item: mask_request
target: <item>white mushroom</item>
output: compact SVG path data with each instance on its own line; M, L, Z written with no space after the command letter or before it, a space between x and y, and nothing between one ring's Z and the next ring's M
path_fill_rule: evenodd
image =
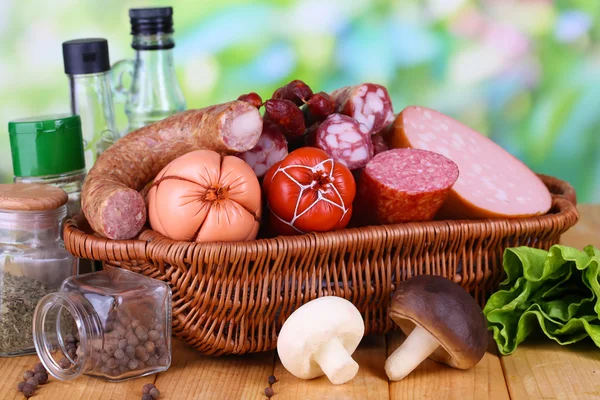
M359 366L351 357L363 337L364 331L364 322L360 313L352 303L342 298L331 296L314 299L298 308L285 322L278 336L277 351L283 366L292 374L301 379L312 379L325 374L333 384L343 384L352 379L358 371Z

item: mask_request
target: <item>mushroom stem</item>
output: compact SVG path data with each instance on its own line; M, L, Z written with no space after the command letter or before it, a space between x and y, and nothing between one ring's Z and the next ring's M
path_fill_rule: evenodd
M399 348L395 350L390 357L386 360L385 369L390 380L395 381L401 380L409 374L420 364L434 352L439 346L439 341L425 329L417 325Z
M341 342L338 338L334 338L323 344L313 356L314 360L319 366L332 383L337 385L345 383L352 379L358 371L359 367L346 350Z

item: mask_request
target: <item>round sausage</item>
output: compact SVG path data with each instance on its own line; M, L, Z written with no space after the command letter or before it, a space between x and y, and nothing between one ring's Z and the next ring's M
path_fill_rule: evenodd
M352 170L362 168L366 165L373 156L373 147L368 129L362 124L347 116L339 114L332 114L321 123L316 130L314 137L314 146L323 150L336 161L345 165Z
M358 188L358 195L360 199L360 209L371 214L369 222L380 224L391 224L412 221L425 221L433 219L445 200L452 186L456 181L459 175L458 166L448 158L432 152L415 149L392 149L376 155L367 165L360 177Z
M370 134L377 134L395 119L391 100L386 88L377 84L365 83L360 85L344 87L335 91L331 94L336 106L336 112L352 117L367 127Z

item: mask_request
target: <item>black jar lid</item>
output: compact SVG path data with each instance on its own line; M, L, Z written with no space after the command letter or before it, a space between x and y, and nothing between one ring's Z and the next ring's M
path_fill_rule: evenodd
M108 44L107 40L102 38L86 38L67 41L62 44L64 67L65 73L71 75L98 73L110 70L110 64Z
M173 33L173 11L172 7L161 7L159 8L134 8L129 10L129 14L131 26L131 35L153 35L161 33L166 34Z

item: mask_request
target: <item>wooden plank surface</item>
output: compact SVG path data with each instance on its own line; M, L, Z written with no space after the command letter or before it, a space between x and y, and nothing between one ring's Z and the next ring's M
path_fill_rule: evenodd
M427 359L422 363L409 375L400 381L390 383L390 400L422 399L451 400L463 400L472 399L483 400L487 399L502 400L508 400L509 396L502 369L497 353L495 345L490 335L489 348L483 359L473 368L468 370L460 370L449 367ZM405 336L398 332L393 332L387 335L388 356L403 343Z
M516 400L527 399L600 399L600 350L589 341L569 346L561 346L554 342L546 339L529 339L520 345L512 355L501 358L506 380L511 397ZM579 223L562 236L560 243L580 249L590 244L600 248L600 205L593 205L585 204L577 206L581 217Z
M280 361L276 361L274 374L279 380L273 387L277 395L274 399L281 400L302 399L309 400L332 399L340 400L363 399L384 400L389 398L387 378L383 367L386 359L386 351L385 336L370 336L363 339L362 343L352 356L359 365L359 372L353 380L343 385L332 385L325 376L311 380L298 379L285 370Z

